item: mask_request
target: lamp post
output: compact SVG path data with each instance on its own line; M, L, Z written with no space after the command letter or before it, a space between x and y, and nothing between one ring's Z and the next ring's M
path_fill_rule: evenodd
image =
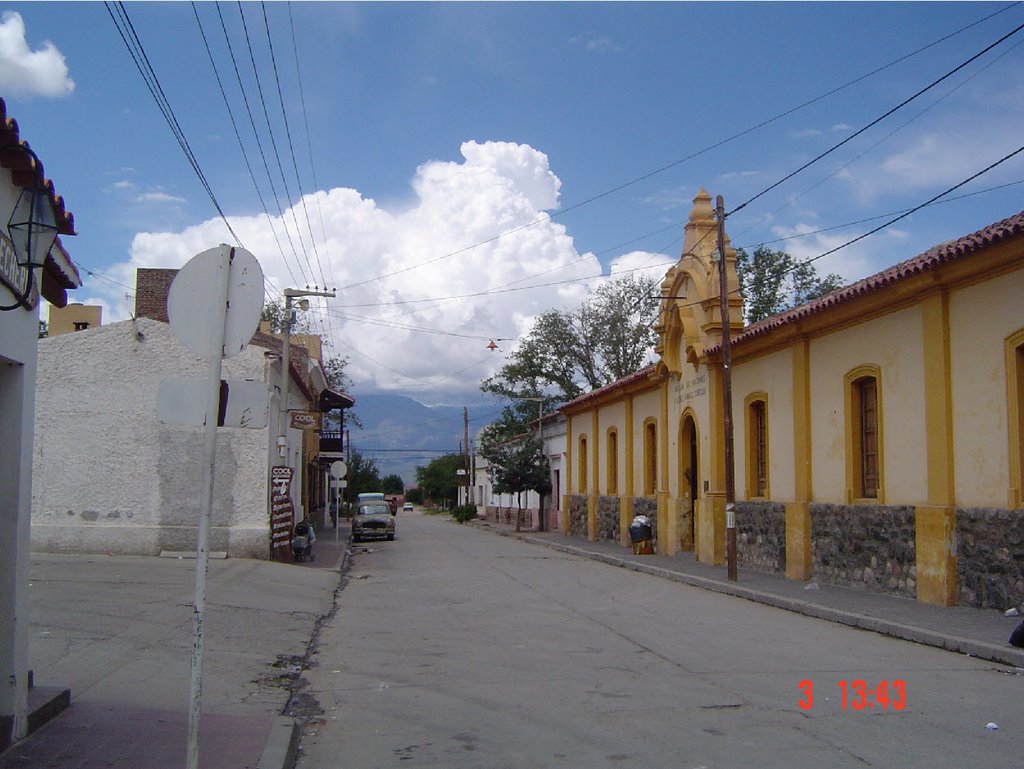
M23 187L9 220L7 228L11 247L14 252L17 266L26 269L25 288L19 292L14 286L15 280L13 275L10 284L17 301L12 305L0 307L1 312L23 307L30 310L35 308L30 301L35 269L43 267L57 235L58 228L49 191L43 181L42 163L26 143L12 143L0 147L0 153L14 150L26 153L31 161L32 184Z

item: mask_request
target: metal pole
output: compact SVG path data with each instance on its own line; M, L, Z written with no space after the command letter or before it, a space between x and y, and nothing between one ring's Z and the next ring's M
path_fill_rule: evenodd
M464 466L466 478L466 484L464 504L469 504L470 484L470 470L468 428L468 407L464 406L464 445L465 451L464 462Z
M279 456L283 458L283 465L290 466L290 461L287 443L288 419L288 398L290 374L290 337L292 296L285 290L285 306L283 336L282 371L281 399L279 413L279 433L278 446Z
M187 769L198 769L199 737L202 691L205 601L207 585L209 533L214 487L214 471L221 383L222 364L230 268L234 257L234 248L225 253L226 262L217 273L216 304L214 314L214 327L220 336L220 344L215 345L208 359L208 387L204 441L202 496L197 537L196 579L193 618L193 649L191 663L190 691L186 762Z
M720 311L722 326L722 397L724 432L726 499L726 544L727 576L730 581L737 581L737 539L735 513L735 482L734 473L731 374L731 333L728 303L728 289L724 235L724 226L725 218L723 197L719 195L716 199L717 243L719 257L720 297Z

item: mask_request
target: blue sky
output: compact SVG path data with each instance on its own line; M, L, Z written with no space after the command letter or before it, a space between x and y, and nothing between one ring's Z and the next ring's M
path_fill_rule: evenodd
M290 194L277 170L236 3L220 6L280 198L274 203L213 3L196 5L269 213L264 212L236 139L190 4L169 2L124 5L206 179L245 247L257 255L274 290L309 282L339 287L338 298L320 306L310 319L331 338L330 352L348 356L357 389L395 391L433 402L463 403L498 365L532 318L549 307L573 307L608 273L643 266L660 275L677 256L692 198L702 186L733 208L872 120L1024 22L1024 5L1003 3L379 3L267 3L266 12L282 90L278 97L261 4L242 7ZM230 236L162 118L102 2L0 4L0 93L76 218L78 237L64 239L73 259L90 272L75 300L104 304L106 321L127 318L136 266L173 267ZM873 128L728 220L732 244L747 246L910 208L959 182L1024 144L1024 31ZM1011 185L930 208L817 264L851 281L1022 210L1024 153L954 193L958 195ZM886 220L878 219L772 245L808 259ZM974 26L811 105L685 162L676 162L977 22ZM297 162L296 181L279 100L283 99ZM532 289L447 300L510 286ZM499 339L500 352L485 350L489 338Z

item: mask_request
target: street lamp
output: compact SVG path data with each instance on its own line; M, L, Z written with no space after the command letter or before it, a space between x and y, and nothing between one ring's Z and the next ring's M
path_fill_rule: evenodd
M35 269L43 267L57 235L58 228L49 191L43 182L41 161L26 143L13 143L0 147L0 152L15 150L27 153L32 161L33 183L22 189L7 225L10 242L18 266L26 269L25 290L16 295L19 300L13 305L0 307L4 311L22 307L32 309L29 303Z

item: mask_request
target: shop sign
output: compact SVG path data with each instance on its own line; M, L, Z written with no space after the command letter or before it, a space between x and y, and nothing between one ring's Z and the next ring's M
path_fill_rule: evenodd
M15 296L20 296L24 290L28 276L28 269L18 264L15 250L12 242L7 234L0 229L0 282L7 286ZM30 309L35 309L39 301L39 287L37 281L33 280L31 290L27 300Z

